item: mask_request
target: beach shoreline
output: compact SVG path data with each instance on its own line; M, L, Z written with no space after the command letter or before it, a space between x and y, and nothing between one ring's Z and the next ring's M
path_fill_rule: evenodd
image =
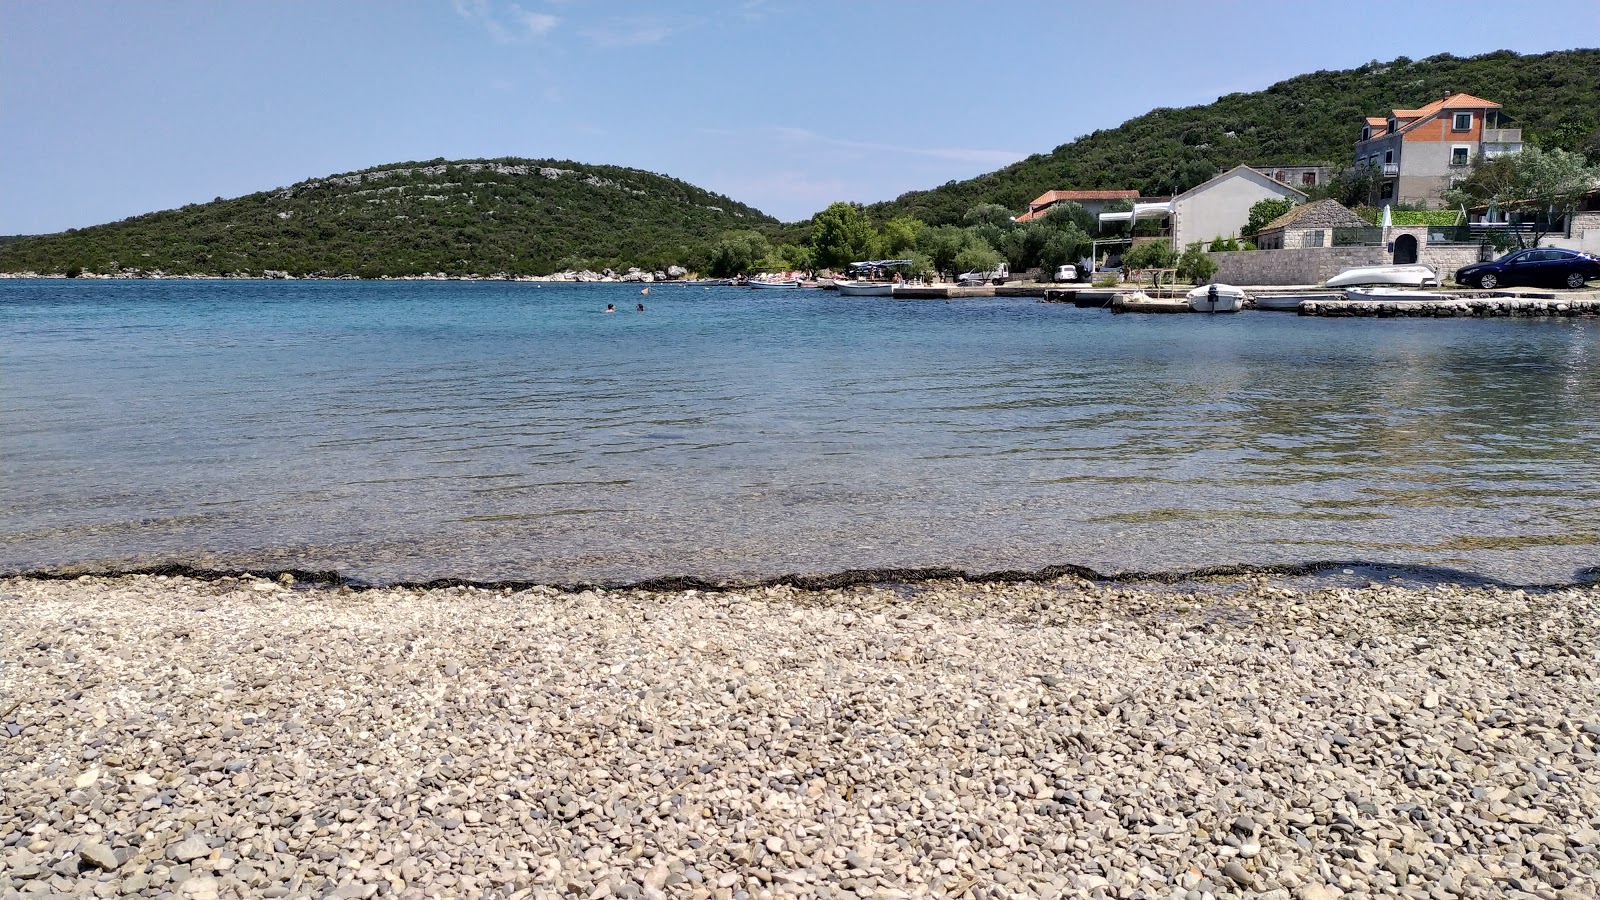
M1092 583L1078 578L1007 584L952 581L803 590L787 586L718 591L313 587L284 580L142 576L0 580L0 861L0 884L15 892L158 896L584 896L649 897L876 896L1335 897L1345 894L1594 896L1600 835L1600 714L1595 707L1600 589L1338 587L1307 591L1265 574L1173 588Z

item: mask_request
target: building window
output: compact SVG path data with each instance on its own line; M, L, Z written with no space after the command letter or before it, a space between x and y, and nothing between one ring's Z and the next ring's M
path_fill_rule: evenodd
M1316 173L1312 172L1307 172L1302 174L1301 182L1303 186L1316 186Z
M1397 128L1397 120L1393 118L1389 118L1387 122L1387 133L1392 134L1396 132Z
M1450 163L1451 167L1464 167L1468 165L1470 161L1470 155L1471 147L1463 145L1454 145L1452 149Z
M1380 191L1380 198L1385 200L1392 199L1394 192L1394 186L1393 182L1386 182L1382 184Z
M1305 232L1301 246L1305 248L1312 248L1323 247L1325 244L1325 230L1310 230Z
M1394 161L1394 152L1392 148L1385 151L1384 162L1386 164L1392 164Z
M1458 132L1471 131L1473 118L1472 113L1464 113L1458 112L1453 115L1453 121L1452 130Z
M1364 126L1361 135L1361 141L1365 142L1371 139L1371 126Z

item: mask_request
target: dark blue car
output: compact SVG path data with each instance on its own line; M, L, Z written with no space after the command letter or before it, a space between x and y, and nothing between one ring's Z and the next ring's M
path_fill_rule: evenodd
M1518 251L1491 262L1473 264L1460 268L1455 275L1457 285L1473 285L1486 289L1508 286L1538 286L1582 288L1588 280L1600 279L1600 260L1587 254L1564 249L1544 248Z

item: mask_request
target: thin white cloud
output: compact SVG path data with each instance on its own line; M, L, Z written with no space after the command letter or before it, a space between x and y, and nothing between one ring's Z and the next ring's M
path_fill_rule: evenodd
M1008 150L955 147L925 146L907 146L842 139L819 134L808 129L778 126L771 126L770 131L781 138L797 142L812 142L849 149L886 153L917 155L941 159L990 165L1007 165L1025 158L1029 154Z
M553 14L534 12L525 10L518 6L513 4L510 9L509 14L513 21L520 25L523 32L531 37L541 37L549 33L560 23L561 19Z
M661 43L677 31L677 27L658 21L634 20L613 20L605 25L584 29L579 32L598 46L608 48L638 47Z
M515 43L544 38L562 22L561 18L552 14L528 10L515 3L500 5L490 0L453 0L453 6L458 15L483 27L493 40L499 43Z

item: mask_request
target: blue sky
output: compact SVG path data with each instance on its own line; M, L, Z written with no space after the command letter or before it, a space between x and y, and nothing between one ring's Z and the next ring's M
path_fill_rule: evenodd
M386 163L412 159L525 156L633 166L682 178L794 221L836 200L869 202L983 173L1158 107L1200 104L1309 71L1353 67L1374 59L1508 49L1530 53L1600 42L1600 1L1545 0L1536 6L1474 0L1232 2L1013 0L705 0L701 2L574 0L103 0L0 0L0 235L62 230Z

